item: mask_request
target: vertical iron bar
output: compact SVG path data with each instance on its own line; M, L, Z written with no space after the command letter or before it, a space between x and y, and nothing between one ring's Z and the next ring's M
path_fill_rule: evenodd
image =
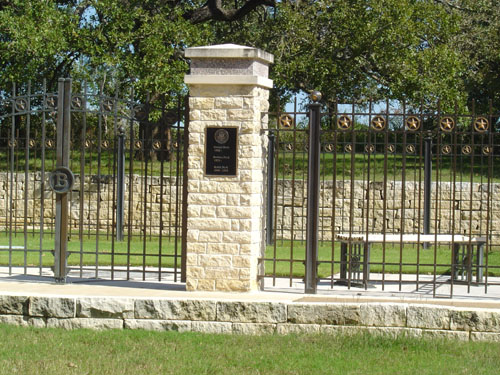
M27 250L28 246L27 247L28 238L27 240L28 230L28 194L30 178L29 177L29 144L31 121L31 82L28 83L27 100L26 98L27 106L26 122L25 137L25 167L24 190L24 228L23 226L24 241L23 246L24 244L24 273L27 274L28 254Z
M14 195L14 172L15 168L14 161L15 136L16 120L16 86L17 85L13 84L12 95L12 103L11 114L12 120L11 124L10 147L10 174L9 215L9 249L8 253L9 261L8 260L9 268L9 275L13 274L12 273L12 243L13 221L14 201L13 203Z
M273 219L274 185L275 163L274 161L275 143L275 135L273 131L269 129L268 140L269 140L268 147L267 174L267 204L266 227L266 244L270 246L273 242L273 237L274 227Z
M331 239L332 237L331 246L331 261L332 261L330 270L331 276L330 288L333 288L334 284L335 266L335 247L336 229L336 225L335 220L337 216L336 206L337 194L337 172L338 142L339 134L337 134L337 128L334 119L338 119L338 100L335 100L334 109L333 115L330 120L332 123L331 127L333 132L333 147L332 170L332 196L333 198L332 202L331 229Z
M491 250L491 233L492 229L491 224L492 211L493 207L492 197L493 167L493 158L494 154L493 149L488 155L488 172L487 195L487 199L486 230L485 234L486 242L484 246L485 263L484 266L483 273L485 277L484 282L485 286L484 290L486 294L488 291L488 273L489 261L488 257ZM489 101L489 116L488 116L490 127L493 127L493 104L491 98ZM493 129L490 129L488 133L488 145L492 148L493 146Z
M281 104L278 96L277 106L278 110L276 121L276 137L278 157L276 159L276 168L277 172L275 188L275 193L274 216L274 223L277 223L278 213L278 203L277 201L278 197L277 190L279 181L280 161L279 153L280 149L280 130L279 121L281 114ZM274 241L273 247L272 266L272 285L275 286L276 285L277 249L277 241ZM283 244L283 229L284 225L281 225L281 240ZM275 238L279 238L278 237L275 232ZM284 156L281 160L285 160ZM284 198L284 194L282 194L283 200Z
M135 190L134 185L134 175L133 171L134 163L133 165L134 156L133 158L135 140L134 139L134 121L137 121L137 114L135 108L131 108L130 112L129 131L129 165L128 184L129 188L128 201L128 222L127 226L128 234L127 238L126 265L126 280L130 280L130 273L131 243L133 234L132 219L132 209L134 201L134 194ZM134 98L134 92L132 88L130 96L132 102Z
M295 180L296 172L297 141L296 113L297 115L297 96L294 99L294 111L292 125L292 172L292 181L291 179L292 186L292 197L291 208L290 239L290 266L289 282L290 288L293 284L293 275L294 257L295 221L294 219L295 215L295 205L296 183L296 178Z
M432 137L430 132L425 135L424 141L424 208L423 227L424 235L430 234L430 223L431 201L431 197L432 165ZM428 249L430 245L429 243L424 243L423 246L424 249Z
M182 210L182 202L180 202L179 197L181 194L181 186L180 169L181 165L180 153L180 149L179 145L181 144L180 132L179 132L181 117L181 101L178 97L177 119L176 126L176 141L178 146L176 149L176 160L175 183L175 219L174 223L175 227L174 238L174 282L177 282L178 265L178 261L179 255L183 256L182 255L182 243L181 246L181 255L179 252L178 244L179 234L179 229L181 229L181 238L182 236L182 229L178 227L181 226L182 228L182 222L178 220L181 219L182 212L179 211ZM163 166L162 169L163 172Z
M79 212L80 217L79 224L79 239L80 253L79 266L80 278L83 277L83 234L84 210L85 194L84 196L85 178L86 175L85 170L85 154L87 139L86 140L87 126L87 83L83 82L83 93L82 107L83 111L82 116L81 142L80 155L80 195L79 199L80 203Z
M108 168L108 173L113 175L112 182L112 188L111 197L117 197L118 200L117 184L118 176L117 177L119 160L118 145L116 141L117 135L119 133L118 126L119 88L118 81L115 84L115 93L113 117L113 133L114 137L113 142L113 157L112 172ZM115 241L118 240L118 233L117 218L118 212L117 208L118 204L113 207L108 204L108 219L109 217L109 211L112 210L111 217L111 266L111 279L114 280L115 276L115 263L116 245ZM109 224L107 224L107 230L109 233ZM109 159L108 155L108 166L110 166ZM110 197L108 189L108 199ZM123 229L123 219L121 228Z
M431 197L431 190L432 168L432 159L431 155L432 145L432 137L428 133L424 140L425 144L424 149L424 229L424 234L430 234L430 219Z
M100 219L101 211L101 199L102 191L101 186L102 180L102 136L104 105L103 103L104 99L104 82L102 82L99 88L98 96L99 98L98 129L97 152L97 204L96 217ZM101 221L97 219L96 224L95 252L95 258L94 262L95 266L95 278L98 278L99 270L99 253L100 235Z
M440 185L441 180L440 175L440 171L442 160L442 155L441 148L442 140L440 127L440 123L442 114L441 109L441 102L442 101L438 100L437 121L437 129L435 134L437 142L436 163L436 184L435 188L436 192L435 197L435 212L439 213L440 209ZM436 268L437 260L437 228L439 228L438 223L439 214L435 214L434 217L434 228L436 229L435 234L433 248L433 281L432 279L433 298L437 297L436 296L436 278L437 266Z
M321 105L318 103L313 103L309 105L310 126L309 135L309 150L308 173L308 191L307 214L306 241L306 262L305 285L305 293L311 294L315 294L317 290L317 273L318 239L319 200L320 190L320 109Z
M124 212L124 202L125 180L125 158L124 147L125 129L122 127L119 128L118 143L117 178L117 190L116 223L116 240L121 242L124 238L123 230Z
M39 269L39 275L41 276L43 272L42 266L43 266L42 256L42 252L44 235L45 199L45 153L46 119L46 113L44 110L42 113L41 146L41 167L40 192L41 190L40 199L40 225L39 246L40 250ZM44 78L43 85L43 96L44 100L43 107L47 106L47 91L46 82Z
M184 120L183 141L182 143L183 147L183 167L182 190L182 219L181 252L181 282L186 282L186 268L187 246L187 226L188 192L188 156L189 134L189 97L186 97L185 102Z
M174 223L175 227L174 236L174 282L177 282L178 264L179 251L178 247L179 231L179 226L182 226L182 222L179 221L181 214L180 210L182 209L182 202L179 201L179 196L181 195L180 176L180 161L181 163L180 154L180 148L181 147L177 147L176 152L175 187L175 218ZM179 146L181 142L179 127L181 119L181 105L180 98L178 98L177 118L176 127L176 141ZM181 238L182 236L182 229L181 231ZM181 253L182 251L182 245L181 247Z

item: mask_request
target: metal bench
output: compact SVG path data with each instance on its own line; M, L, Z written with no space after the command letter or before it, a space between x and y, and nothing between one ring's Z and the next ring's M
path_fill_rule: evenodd
M477 283L482 282L484 269L484 246L486 242L486 237L458 235L436 234L421 235L415 234L354 234L340 233L336 235L336 239L341 242L341 255L340 280L345 281L349 279L364 282L369 281L370 267L370 257L371 245L374 243L397 244L421 244L450 245L453 255L452 275L453 279L458 279L458 276L466 276L466 280L472 280L472 272L475 268ZM349 252L349 245L352 246Z

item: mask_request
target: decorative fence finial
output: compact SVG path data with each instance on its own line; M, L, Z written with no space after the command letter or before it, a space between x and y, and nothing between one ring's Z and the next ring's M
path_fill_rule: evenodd
M322 94L318 91L314 90L316 91L311 92L310 97L313 102L319 102L321 100L322 96Z

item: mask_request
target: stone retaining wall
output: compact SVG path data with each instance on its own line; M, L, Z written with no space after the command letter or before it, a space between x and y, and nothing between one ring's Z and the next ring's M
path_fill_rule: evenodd
M321 182L320 201L320 240L331 240L333 232L366 232L367 224L370 232L382 233L384 228L386 233L423 233L424 185L420 183L411 181L404 184L400 181L388 182L386 186L381 182L354 181L351 186L351 181L325 181ZM489 232L495 245L500 245L500 184L460 183L436 182L432 183L430 233L449 234L477 234L484 235ZM277 238L305 240L306 229L307 185L303 180L283 180L277 184L276 231Z
M261 302L155 298L65 297L2 295L0 299L0 323L39 327L49 327L69 329L81 328L102 329L139 329L163 331L251 334L323 333L327 334L367 332L395 336L403 334L416 337L447 338L476 341L481 340L500 341L500 309L464 308L406 303L345 303Z
M124 221L126 229L130 219L130 225L133 232L138 233L146 227L148 233L158 234L160 230L160 216L163 220L163 235L171 234L177 222L179 227L182 208L180 197L182 193L182 178L171 176L164 177L154 176L145 177L137 175L125 176L125 194ZM11 175L6 172L0 172L0 228L10 225L10 198L13 202L12 211L13 227L23 228L25 217L25 201L27 200L27 212L26 221L29 228L40 228L40 217L43 217L45 228L55 225L55 194L50 190L47 173L43 182L40 172L28 174L29 181L27 185L23 173L15 174L12 178L15 184L11 184ZM111 175L86 175L82 183L79 175L75 175L75 183L69 195L70 209L70 227L74 230L78 230L81 222L85 230L93 231L110 229L114 224L116 201L116 182ZM176 201L179 194L179 202Z
M373 232L382 232L384 193L387 197L385 214L387 233L399 233L403 227L405 233L417 233L423 226L423 185L413 182L406 182L404 189L401 182L389 182L385 191L382 183L370 183L355 181L351 196L351 181L325 181L321 184L320 217L320 239L332 240L332 216L335 215L334 228L336 232L349 231L351 199L353 207L352 227L354 231L367 230L364 215L369 214L369 225ZM472 226L472 234L486 234L488 214L490 219L490 231L494 245L500 245L500 183L491 184L489 194L487 184L456 183L454 190L452 183L432 183L431 231L443 234L452 233L468 234ZM143 177L136 175L125 178L125 223L128 223L130 211L132 231L140 232L146 224L149 232L159 234L160 211L162 215L165 235L172 231L176 222L180 223L181 205L176 206L177 195L182 193L182 178L164 177L162 182L159 176ZM277 216L276 233L278 238L304 240L305 236L307 198L306 181L281 180L277 185L276 212ZM113 224L113 208L115 204L112 176L102 176L99 182L100 192L98 192L98 176L86 176L83 185L83 221L85 229L96 230L98 223L101 230ZM28 226L38 228L41 212L41 177L39 173L31 174L27 192L28 202ZM22 228L24 224L24 213L25 181L24 174L14 175L13 197L14 201L13 217L15 226ZM9 217L10 177L7 172L0 172L0 228L5 227ZM71 227L78 230L80 222L80 179L78 175L70 198ZM55 216L55 198L46 181L43 192L45 201L43 214L46 225L53 223ZM129 212L129 191L133 192L132 206ZM145 223L144 218L145 207L147 214ZM99 204L99 217L97 210Z

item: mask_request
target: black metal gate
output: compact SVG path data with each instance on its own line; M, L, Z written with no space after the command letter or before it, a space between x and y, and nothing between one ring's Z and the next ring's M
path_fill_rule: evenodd
M2 92L0 112L0 272L9 275L22 274L54 278L60 282L77 278L158 280L181 281L184 277L183 225L185 194L184 148L186 100L180 97L164 98L158 103L141 104L130 90L125 96L118 88L60 79L56 90L48 90L46 84L13 86L11 90Z
M452 296L458 293L485 293L493 286L500 286L500 240L499 223L500 177L496 166L500 161L499 113L494 113L492 103L485 109L477 110L475 104L447 106L441 103L407 103L389 100L381 102L367 101L348 104L336 103L322 113L319 104L310 104L302 112L297 110L297 101L292 111L268 113L270 126L265 130L269 137L267 243L266 256L260 260L265 264L267 285L278 286L302 286L307 293L355 288Z

